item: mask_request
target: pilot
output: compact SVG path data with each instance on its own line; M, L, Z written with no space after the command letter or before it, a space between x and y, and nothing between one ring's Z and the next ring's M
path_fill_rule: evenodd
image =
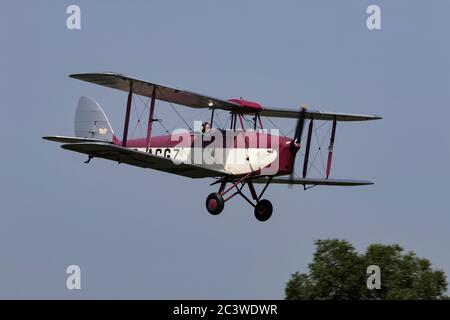
M210 130L210 126L209 122L204 122L202 125L202 132L203 134L207 134Z

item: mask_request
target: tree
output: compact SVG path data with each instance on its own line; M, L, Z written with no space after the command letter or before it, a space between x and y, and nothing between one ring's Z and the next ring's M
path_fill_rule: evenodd
M417 257L413 252L403 253L403 249L398 245L371 244L363 255L358 254L350 243L344 240L332 239L327 239L315 241L316 249L312 262L308 267L308 273L294 272L286 285L285 298L289 300L304 299L427 299L446 299L445 293L447 288L446 276L442 270L432 270L430 260ZM381 288L370 290L367 286L367 268L370 264L380 266L381 274Z

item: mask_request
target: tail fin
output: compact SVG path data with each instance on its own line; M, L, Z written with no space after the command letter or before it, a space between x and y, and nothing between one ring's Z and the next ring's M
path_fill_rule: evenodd
M109 141L114 141L118 139L115 136L112 128L104 112L97 102L90 98L82 96L79 100L75 116L75 136L80 138L104 140Z

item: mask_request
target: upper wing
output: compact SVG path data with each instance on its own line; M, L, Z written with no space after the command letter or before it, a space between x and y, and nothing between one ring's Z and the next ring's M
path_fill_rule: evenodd
M375 115L351 114L341 113L323 112L316 110L306 110L305 115L305 119L309 119L326 120L332 121L336 118L336 121L360 121L375 120L382 119L382 117ZM268 108L264 107L262 111L260 112L260 116L268 117L291 118L299 118L299 110L287 109L280 109Z
M86 74L73 74L69 77L112 88L128 92L130 91L130 86L132 86L134 93L142 96L151 97L155 87L157 87L156 94L156 99L168 102L187 106L195 108L215 108L227 110L231 110L234 108L241 108L239 104L187 91L133 78L124 75L113 73L90 73Z
M103 158L144 168L149 168L170 173L193 178L218 177L226 175L226 173L209 169L195 165L187 164L175 164L171 159L154 155L147 153L118 146L106 143L96 142L85 142L83 143L75 143L65 144L61 146L64 149L86 154L95 157Z
M372 185L373 182L365 180L349 180L327 179L301 178L291 179L283 178L273 178L270 183L281 184L297 184L306 186L307 185L316 185L339 186L353 186ZM260 177L258 178L252 179L252 182L257 183L266 183L269 181L269 177Z
M260 104L242 99L236 99L224 100L192 92L137 79L120 74L114 73L88 73L84 74L73 74L69 77L128 92L132 88L134 93L142 96L151 97L155 88L156 99L167 102L186 106L194 108L202 108L219 109L244 113L258 113L262 116L269 117L294 118L298 118L299 110L287 109L278 109L261 106ZM381 119L381 117L374 115L366 115L335 113L307 110L305 116L306 119L330 120L345 121L360 121Z

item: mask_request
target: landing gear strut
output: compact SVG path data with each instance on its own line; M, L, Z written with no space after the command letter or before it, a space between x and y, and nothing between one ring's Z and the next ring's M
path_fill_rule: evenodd
M212 184L221 183L218 193L211 193L206 200L206 207L209 213L213 215L218 215L223 211L225 202L226 202L238 194L254 208L254 214L256 219L263 222L268 220L271 216L273 211L273 207L270 201L265 199L261 200L262 196L270 183L272 179L270 177L266 185L258 196L251 180L252 176L249 174L236 181L228 181L226 177ZM246 196L242 191L243 187L247 184L248 185L253 201ZM226 198L224 196L233 189L237 190ZM232 186L225 190L226 185L228 182L232 183Z

